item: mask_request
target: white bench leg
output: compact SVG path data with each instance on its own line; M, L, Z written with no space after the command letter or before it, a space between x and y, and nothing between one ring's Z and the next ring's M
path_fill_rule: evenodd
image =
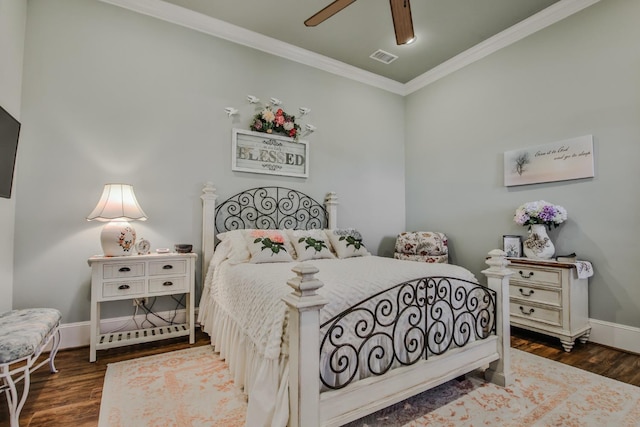
M61 330L57 329L53 337L52 349L49 355L49 364L50 372L53 373L57 373L58 371L55 366L55 358L59 349L60 343L60 331Z
M48 362L51 373L58 372L55 366L55 357L59 349L60 343L60 332L57 325L55 331L46 339L37 352L22 360L25 364L11 371L10 366L22 363L20 360L4 364L0 368L0 377L3 383L0 387L0 391L4 391L7 400L9 412L10 427L19 427L19 420L20 414L28 396L30 385L30 374ZM33 366L39 357L43 349L52 340L52 345L51 350L47 358L34 367ZM16 384L22 380L24 381L22 393L19 393Z
M10 372L8 364L2 367L2 377L4 384L3 388L6 396L9 412L10 427L19 427L19 419L20 413L26 401L30 386L30 373L28 365ZM21 380L24 380L24 386L20 397L15 383ZM13 375L18 375L23 372L21 376L14 381Z

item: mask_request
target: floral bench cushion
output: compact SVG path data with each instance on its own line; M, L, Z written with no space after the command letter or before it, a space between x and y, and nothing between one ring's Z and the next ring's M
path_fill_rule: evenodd
M61 314L57 309L43 308L36 308L32 309L24 309L14 310L0 314L0 364L8 363L19 360L32 354L41 346L46 338L50 333L59 323L61 319Z
M397 236L395 248L394 258L415 261L435 263L448 263L448 242L445 234L438 232L419 231L417 232L405 232L401 233Z

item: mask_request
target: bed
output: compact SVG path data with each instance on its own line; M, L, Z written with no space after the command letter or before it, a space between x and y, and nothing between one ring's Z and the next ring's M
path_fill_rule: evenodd
M503 386L511 382L509 346L508 284L510 272L504 251L492 250L487 258L486 285L480 284L469 270L454 265L422 263L372 256L355 229L337 227L337 196L330 192L322 204L300 191L278 187L262 187L243 191L217 205L216 189L208 183L203 189L203 288L198 317L202 329L211 336L211 344L227 362L236 382L248 397L247 426L340 426L479 368L484 368L487 380Z

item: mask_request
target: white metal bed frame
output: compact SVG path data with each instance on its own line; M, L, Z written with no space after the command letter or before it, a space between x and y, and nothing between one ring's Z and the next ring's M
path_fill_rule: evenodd
M463 347L450 349L442 355L431 356L412 365L395 368L382 375L356 381L339 390L320 391L319 367L320 363L320 309L328 302L315 291L324 285L314 275L319 271L314 266L302 263L292 270L297 275L286 283L294 290L283 299L289 309L289 427L340 426L398 402L479 368L488 367L485 371L485 380L503 386L511 384L509 309L509 277L513 272L506 267L509 263L503 251L496 249L490 252L486 262L490 267L482 272L487 278L487 287L496 293L495 334L484 339L472 342ZM217 196L211 182L204 185L202 197L203 205L203 279L215 247L215 221ZM328 228L336 228L337 200L335 193L328 193L324 203L328 218Z

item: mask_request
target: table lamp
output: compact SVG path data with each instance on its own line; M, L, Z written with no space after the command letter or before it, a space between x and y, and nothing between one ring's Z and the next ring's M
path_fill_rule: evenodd
M128 221L137 220L146 220L147 216L137 202L132 185L126 184L105 184L102 195L94 210L87 217L88 221L95 220L107 222L101 231L101 242L104 256L127 256L133 254L136 237L135 230Z

